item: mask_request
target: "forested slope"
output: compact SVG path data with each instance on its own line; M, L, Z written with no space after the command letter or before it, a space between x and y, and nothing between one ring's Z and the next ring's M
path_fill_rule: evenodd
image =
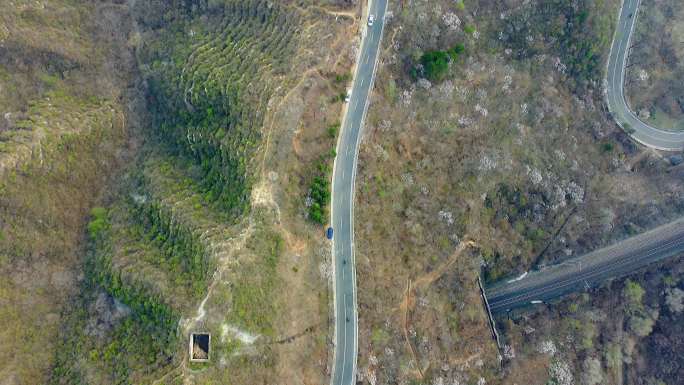
M246 209L251 182L246 170L261 139L261 130L268 100L289 68L298 43L298 30L302 27L299 12L279 4L259 1L229 1L219 6L199 6L197 10L174 23L174 27L183 29L183 33L177 33L171 28L150 31L141 51L140 58L146 70L156 135L176 154L186 157L201 169L198 180L202 192L220 208L236 216Z
M575 300L572 312L556 306L533 308L544 315L529 323L528 312L519 318L503 316L497 320L505 345L498 350L492 340L477 283L478 274L486 282L508 279L639 233L682 214L682 168L667 158L635 145L608 116L601 86L620 3L612 0L547 1L507 0L451 1L417 0L389 3L394 16L387 21L385 40L359 156L355 243L359 292L359 373L369 383L567 384L647 383L642 375L620 377L619 372L642 358L629 347L634 341L614 291L604 296L611 301ZM651 302L626 318L652 326L655 318ZM653 291L671 290L679 282L672 279L669 285L654 286Z
M337 124L354 51L355 10L344 1L187 0L155 1L14 0L0 5L0 274L0 374L3 384L61 384L230 383L324 382L327 374L328 297L329 257L320 226L308 218L308 190L321 158L327 160L335 134L326 129ZM188 363L188 338L193 330L213 333L211 361L205 364Z
M147 111L136 158L117 181L103 205L90 210L85 246L84 279L61 333L51 379L51 383L151 383L155 381L207 383L272 383L277 378L310 378L316 383L324 381L326 364L327 280L318 268L327 256L319 252L322 241L310 237L319 228L305 218L305 194L275 196L273 181L283 171L284 187L300 181L312 166L299 166L300 158L290 155L297 130L328 137L323 129L339 116L341 84L335 84L335 70L348 68L351 51L339 35L352 25L350 15L337 15L325 5L310 2L230 1L135 2L130 10L137 24L129 40L134 44ZM188 363L188 338L192 331L212 332L211 362L204 364ZM288 293L297 293L304 302L290 310ZM315 354L320 360L306 362L300 358ZM317 147L305 151L318 158ZM287 156L281 162L269 161L276 156Z

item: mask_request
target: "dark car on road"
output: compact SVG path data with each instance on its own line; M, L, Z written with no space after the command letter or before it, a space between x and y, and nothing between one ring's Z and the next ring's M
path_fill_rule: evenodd
M333 229L332 227L328 227L326 233L326 235L327 239L331 240L333 237Z

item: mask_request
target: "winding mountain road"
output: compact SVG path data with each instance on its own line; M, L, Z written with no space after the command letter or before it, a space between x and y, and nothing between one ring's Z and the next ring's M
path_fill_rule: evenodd
M639 119L629 108L624 93L624 81L631 39L637 17L640 0L624 0L621 10L610 53L608 63L606 83L606 95L608 107L617 123L636 141L648 147L666 151L680 151L684 149L684 131L669 131L650 126Z
M354 190L358 148L370 91L372 87L384 25L384 18L388 0L370 0L369 13L376 16L375 24L365 29L350 97L337 146L337 152L333 172L331 222L335 232L332 248L333 252L335 325L333 370L331 378L331 385L351 385L355 383L358 342L353 226ZM494 284L485 289L493 313L528 305L533 301L547 301L572 291L595 285L606 279L627 274L660 260L684 254L684 218L647 232L543 270L532 272L522 279ZM636 141L648 147L668 151L680 151L684 149L684 132L668 131L651 126L638 119L628 106L624 94L624 80L630 44L640 0L624 0L609 57L606 81L606 96L609 109L617 123Z
M675 221L609 246L545 269L533 272L517 279L499 282L485 288L491 312L496 313L550 300L571 292L598 285L604 280L623 276L638 270L650 264L669 258L684 255L684 218ZM666 151L680 151L684 149L684 132L668 131L651 126L638 119L628 106L624 94L624 82L631 37L637 17L640 0L624 0L621 8L608 62L606 82L606 94L608 107L617 123L636 141L648 147Z
M369 14L375 15L373 26L366 26L363 32L363 38L356 66L351 95L338 139L337 152L333 169L331 216L331 222L334 232L332 247L333 252L335 329L333 366L331 380L331 385L348 385L355 384L358 346L357 339L358 332L357 327L356 291L353 231L354 189L358 150L369 94L372 88L384 25L384 21L388 0L370 0L368 8Z

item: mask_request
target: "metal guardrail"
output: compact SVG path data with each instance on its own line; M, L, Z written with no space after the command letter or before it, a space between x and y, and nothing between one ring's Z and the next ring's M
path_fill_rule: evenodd
M496 328L495 320L494 320L484 288L483 283L482 285L481 277L478 275L477 281L481 294L486 311L488 316L489 324L492 334L494 340L496 341L498 349L500 350L502 349L502 345L500 336Z

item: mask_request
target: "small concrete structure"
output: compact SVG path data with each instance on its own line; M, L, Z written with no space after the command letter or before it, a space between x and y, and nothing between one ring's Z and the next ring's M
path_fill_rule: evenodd
M193 362L208 362L210 359L210 345L211 337L210 333L192 333L190 337L189 347L190 361Z

